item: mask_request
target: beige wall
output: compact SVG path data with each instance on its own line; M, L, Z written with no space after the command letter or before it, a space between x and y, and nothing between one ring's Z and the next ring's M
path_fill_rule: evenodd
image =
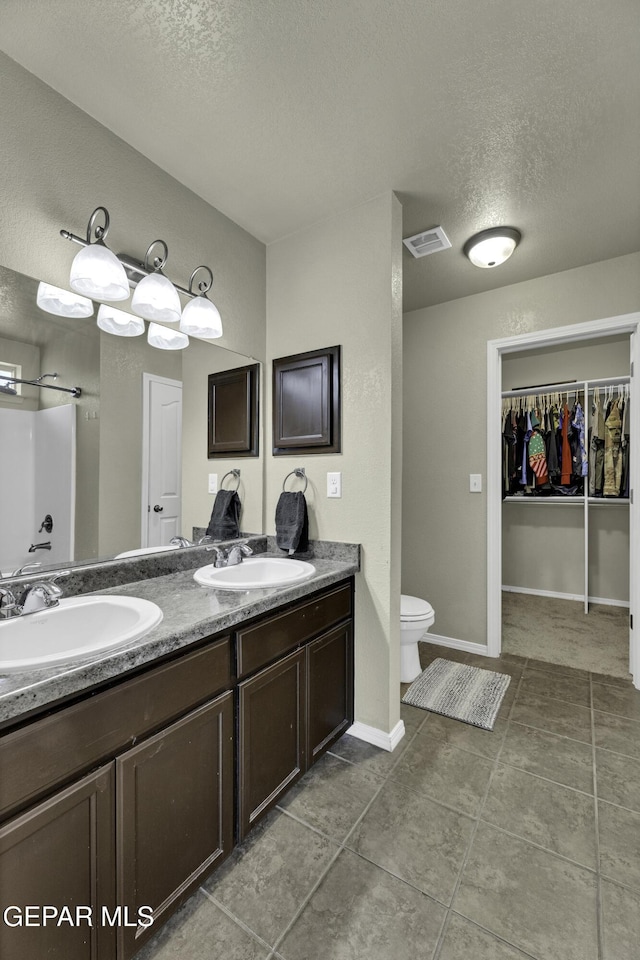
M362 543L362 572L357 576L356 655L356 716L359 721L389 732L399 719L399 589L401 369L401 206L393 194L387 194L267 247L267 360L340 343L342 350L342 451L341 455L280 457L271 456L271 428L267 414L265 521L266 532L274 532L274 512L285 475L297 465L306 467L309 483L307 493L311 537ZM326 472L343 472L343 498L326 499Z
M225 332L221 345L263 360L265 347L265 246L13 61L0 52L0 162L2 166L2 217L0 221L0 263L33 277L66 286L71 262L78 248L59 237L61 227L83 237L92 211L98 204L108 207L112 223L107 243L117 252L126 252L142 260L149 243L161 236L169 246L168 276L184 287L198 264L208 264L214 273L213 299L221 312Z
M61 227L84 237L91 212L98 204L108 207L112 223L107 243L117 252L125 252L142 259L150 242L161 236L169 246L168 276L184 287L197 264L209 264L215 276L211 297L221 312L225 333L219 344L262 361L265 355L265 246L6 56L0 52L0 161L3 173L0 230L0 263L30 276L67 287L70 265L78 248L59 237ZM94 447L104 447L107 473L123 461L121 451L129 451L129 465L140 460L138 420L125 416L99 441L100 420L87 422L95 438ZM123 411L139 386L123 382L125 368L114 367L114 356L105 359L105 371L112 382L103 381L102 388ZM100 552L125 548L109 525L120 515L111 502L98 547ZM97 530L89 535L88 523L78 517L77 532L88 539L77 555L94 556L98 553ZM97 487L83 479L78 486L79 496L97 500ZM110 482L100 495L108 500L115 491L125 489ZM191 384L185 379L184 394L189 407ZM135 531L139 533L139 511L136 507ZM130 355L134 363L137 348L132 345ZM79 411L78 427L84 430L82 415ZM110 344L115 353L124 348ZM206 407L197 414L206 418ZM168 361L157 358L161 366Z
M632 254L405 314L404 323L404 423L402 580L403 592L428 598L437 613L433 633L479 643L486 643L486 494L469 494L469 473L486 474L486 340L626 313L640 309L640 254Z
M207 458L208 406L208 374L249 365L249 358L200 343L198 349L188 348L183 354L183 381L190 386L183 394L183 528L185 535L191 537L193 526L207 528L215 496L208 493L208 473L217 473L219 485L225 473L234 468L240 469L240 483L238 491L242 506L240 520L242 533L263 533L263 499L264 421L268 413L264 404L264 365L261 365L260 378L259 431L259 457ZM235 490L235 481L228 477L223 487Z

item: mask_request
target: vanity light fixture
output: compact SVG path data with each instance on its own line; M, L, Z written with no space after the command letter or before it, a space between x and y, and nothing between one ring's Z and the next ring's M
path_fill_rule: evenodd
M463 252L474 265L481 268L491 268L499 265L506 261L513 253L521 238L521 233L516 228L508 227L498 227L481 231L466 241L463 248Z
M81 245L84 249L77 254L72 264L71 287L93 299L111 301L126 299L133 288L131 308L140 317L152 321L147 342L162 349L182 349L188 345L187 332L202 339L216 339L222 336L222 324L219 311L206 295L213 283L213 276L209 267L203 265L196 268L191 276L188 290L171 282L162 272L168 258L167 244L162 240L155 240L148 249L143 263L124 253L114 254L103 244L109 228L109 214L105 207L99 206L94 211L89 221L86 240L66 230L60 231L62 237ZM144 331L135 325L135 318L129 316L128 323L135 326L125 327L125 321L112 319L118 314L112 311L109 316L102 310L101 329L118 335L133 336ZM172 333L158 324L180 322L181 333ZM207 271L209 278L198 282L194 290L194 280L199 270ZM160 244L163 252L149 261L152 249ZM179 293L190 299L182 311ZM101 214L104 220L103 224L96 223ZM137 332L122 332L126 329Z
M51 314L64 317L79 318L86 318L93 315L93 304L91 300L75 293L41 281L38 285L36 298L38 307Z
M101 304L98 311L97 322L98 327L105 332L119 336L128 337L133 337L141 335L145 332L145 325L143 320L110 305Z
M181 305L178 293L172 282L165 276L162 270L168 259L168 249L166 243L162 240L155 240L149 247L145 256L144 266L147 273L139 282L135 288L131 303L132 310L139 316L151 321L157 321L165 323L178 323L181 316ZM154 257L152 272L149 257L154 247L160 245L163 249L162 255Z
M123 266L116 255L106 247L104 241L108 233L110 220L107 209L101 206L93 211L87 227L86 242L65 230L60 231L64 238L81 244L83 248L75 257L71 267L70 284L73 290L86 297L110 301L120 301L128 298L130 291L128 279ZM104 224L97 223L102 212Z
M206 295L213 283L213 274L209 267L203 265L196 268L191 276L189 284L189 291L193 298L183 309L180 325L180 329L183 333L193 335L205 339L216 339L222 336L223 331L220 314L216 306ZM198 292L194 293L193 286L194 279L199 270L207 271L209 279L198 282Z
M148 330L147 340L150 345L163 350L178 350L186 348L189 343L188 336L175 330L154 322L150 322Z

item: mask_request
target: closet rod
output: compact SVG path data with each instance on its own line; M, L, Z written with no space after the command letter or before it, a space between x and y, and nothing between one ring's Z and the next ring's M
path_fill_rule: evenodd
M605 386L609 385L614 386L630 383L630 376L620 376L618 377L613 377L593 379L552 384L538 387L534 385L522 389L503 391L501 394L502 398L516 397L521 396L542 396L548 394L559 392L576 392L584 391L585 382L589 388Z

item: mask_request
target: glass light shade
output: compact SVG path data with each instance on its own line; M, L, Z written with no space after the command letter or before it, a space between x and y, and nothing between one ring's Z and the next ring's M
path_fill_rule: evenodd
M145 330L145 326L144 321L112 306L101 304L98 311L97 324L100 329L108 333L125 337L133 337L143 334Z
M208 298L201 296L197 296L186 304L182 313L180 328L184 333L205 339L215 339L221 337L223 332L220 314L216 306Z
M190 342L187 335L155 323L151 322L149 325L147 339L149 344L157 348L167 350L177 350L186 348Z
M155 272L145 277L139 282L134 291L131 304L132 310L140 316L148 320L169 323L176 323L180 320L181 310L181 305L178 293L170 280L159 272Z
M71 267L70 284L73 290L88 297L101 300L118 301L128 299L130 292L129 282L123 266L114 253L100 243L92 243L82 249L75 257Z
M474 265L481 268L492 268L506 261L513 253L520 239L520 233L514 228L495 228L484 231L469 239L464 246L464 252Z
M41 281L37 289L37 305L43 310L54 315L75 318L85 318L93 315L93 304L91 300L72 292Z

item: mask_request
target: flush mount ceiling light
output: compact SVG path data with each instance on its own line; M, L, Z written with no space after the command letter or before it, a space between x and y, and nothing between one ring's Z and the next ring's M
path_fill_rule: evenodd
M119 336L128 337L135 337L143 334L145 330L145 326L144 321L110 305L101 304L98 311L97 324L100 329L108 333Z
M216 339L222 336L223 331L220 314L216 306L210 301L206 295L211 288L213 281L213 274L207 266L198 266L191 276L189 286L189 291L194 298L184 307L179 328L185 333L205 339ZM198 282L198 294L193 291L193 281L199 270L206 270L210 279Z
M181 305L177 290L169 279L163 274L162 269L168 259L168 249L166 243L161 240L156 240L149 247L145 256L144 266L147 271L151 268L149 257L153 248L160 245L163 251L162 256L156 256L153 260L153 270L138 283L134 291L131 304L132 310L140 316L148 320L169 323L178 323L181 315Z
M175 330L153 322L150 322L148 330L147 340L150 345L163 350L178 350L186 348L189 343L188 336Z
M474 265L481 268L491 268L499 265L507 260L513 253L521 238L521 232L511 227L498 227L481 231L465 242L463 252Z
M93 304L90 299L44 282L39 282L37 290L37 305L43 310L51 314L64 317L79 318L85 318L93 315Z
M87 227L86 242L67 231L60 231L64 238L80 243L84 248L75 257L71 267L70 284L74 291L88 297L111 301L120 301L128 298L130 291L128 280L123 266L115 254L107 248L104 242L109 230L109 214L105 207L97 207L92 214ZM104 219L104 224L97 223L101 212Z

